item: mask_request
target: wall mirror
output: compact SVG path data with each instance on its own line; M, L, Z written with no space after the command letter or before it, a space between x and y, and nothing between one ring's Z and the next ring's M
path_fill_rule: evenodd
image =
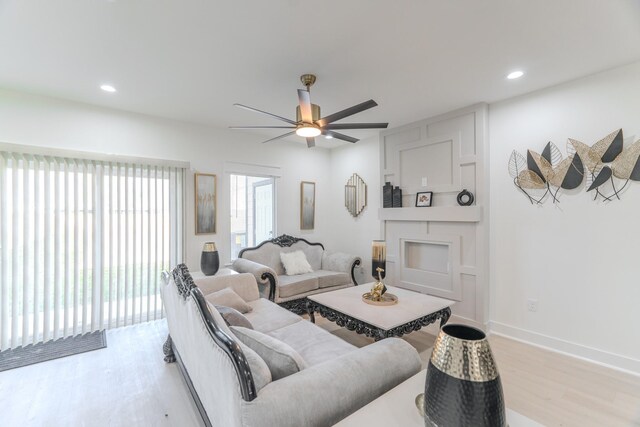
M360 176L354 173L347 182L345 186L345 206L352 216L357 217L363 210L367 203L367 186Z

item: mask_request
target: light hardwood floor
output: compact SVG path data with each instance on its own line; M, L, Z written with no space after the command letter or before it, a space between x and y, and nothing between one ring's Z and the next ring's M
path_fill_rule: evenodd
M108 348L0 373L0 426L201 426L197 413L175 364L164 364L161 350L167 331L165 320L107 331ZM507 406L547 426L640 426L640 378L494 335L490 340L501 374ZM426 367L438 327L433 325L404 338L418 350ZM371 344L371 340L340 328L320 317L317 324L357 346Z

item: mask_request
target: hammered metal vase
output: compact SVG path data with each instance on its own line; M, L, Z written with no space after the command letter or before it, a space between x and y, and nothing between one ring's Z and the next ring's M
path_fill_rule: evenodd
M428 367L425 388L424 408L425 426L450 427L506 427L504 398L500 378L486 335L481 330L463 325L449 324L443 326L435 343L434 348Z

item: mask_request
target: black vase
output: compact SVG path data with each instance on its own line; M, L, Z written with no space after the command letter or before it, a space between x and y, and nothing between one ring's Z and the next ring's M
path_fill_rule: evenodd
M388 208L393 207L393 187L390 182L385 182L385 184L383 187L383 208Z
M506 419L503 392L499 375L490 347L485 335L481 330L463 325L450 324L442 327L434 348L428 367L425 388L425 426L472 427L506 427Z
M218 271L219 267L219 255L214 242L205 242L203 250L201 256L201 270L205 276L209 276L213 275Z
M392 207L396 208L401 207L402 207L402 191L397 185L392 191Z

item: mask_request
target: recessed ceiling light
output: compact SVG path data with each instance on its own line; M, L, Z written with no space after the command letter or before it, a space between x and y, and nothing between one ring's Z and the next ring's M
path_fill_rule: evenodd
M103 91L112 93L116 92L116 90L114 86L107 84L102 84L100 87Z
M333 136L329 135L325 135L325 139L333 139Z
M514 71L509 74L508 74L507 78L510 79L517 79L523 76L524 74L524 72L519 70L518 71Z

